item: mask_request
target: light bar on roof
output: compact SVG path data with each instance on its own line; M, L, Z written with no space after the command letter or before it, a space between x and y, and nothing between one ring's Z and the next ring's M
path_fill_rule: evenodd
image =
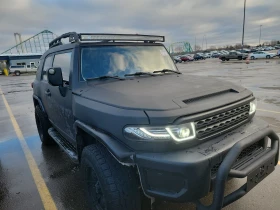
M165 37L164 36L146 35L135 35L117 34L80 34L80 40L83 41L114 41L112 40L119 41L144 41L159 42L163 42L165 41Z

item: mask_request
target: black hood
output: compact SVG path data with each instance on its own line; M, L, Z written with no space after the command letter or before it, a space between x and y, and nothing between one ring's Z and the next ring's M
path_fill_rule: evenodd
M81 96L86 98L120 108L129 109L154 110L172 110L186 107L191 103L192 105L196 103L204 103L206 110L208 105L207 101L213 101L217 104L214 106L219 106L226 102L231 103L242 99L250 95L251 92L242 87L238 86L226 81L223 81L207 77L171 74L166 74L159 76L153 76L133 77L133 79L119 80L115 80L111 79L107 80L95 81L88 82L88 88L82 92ZM213 107L213 102L211 106Z

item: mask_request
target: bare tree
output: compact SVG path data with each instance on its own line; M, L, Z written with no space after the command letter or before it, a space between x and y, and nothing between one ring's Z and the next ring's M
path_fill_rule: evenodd
M216 46L210 46L210 49L213 50L217 49Z
M235 46L236 49L241 48L243 46L239 43L238 42Z
M277 41L276 40L272 40L271 43L271 45L276 45L277 43Z
M200 45L195 45L195 51L200 51L202 49Z

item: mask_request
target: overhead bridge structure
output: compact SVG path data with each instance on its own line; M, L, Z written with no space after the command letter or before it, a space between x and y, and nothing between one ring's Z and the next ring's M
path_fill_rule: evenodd
M188 53L193 52L193 50L190 43L186 41L181 41L183 42L176 42L171 44L168 49L170 51L168 52L172 54L181 53Z
M41 32L23 41L22 42L21 36L19 33L15 33L14 35L15 37L16 45L8 49L1 53L2 54L17 54L15 55L22 54L42 54L47 50L49 49L49 43L54 39L57 37L54 33L48 30L45 30ZM19 40L17 38L18 36Z

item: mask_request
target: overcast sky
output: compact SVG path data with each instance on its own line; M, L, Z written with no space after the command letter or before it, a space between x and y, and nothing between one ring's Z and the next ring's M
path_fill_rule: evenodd
M13 33L16 32L21 33L24 39L25 39L45 29L47 29L58 35L69 31L84 32L136 33L143 34L152 34L165 35L167 44L174 42L185 41L189 41L193 46L196 35L198 44L201 45L204 34L207 37L208 47L214 45L219 46L229 44L241 43L244 0L74 0L0 0L0 53L9 48L15 45ZM257 44L259 41L259 25L262 24L262 41L280 40L280 0L247 0L245 39L245 43L252 44Z

